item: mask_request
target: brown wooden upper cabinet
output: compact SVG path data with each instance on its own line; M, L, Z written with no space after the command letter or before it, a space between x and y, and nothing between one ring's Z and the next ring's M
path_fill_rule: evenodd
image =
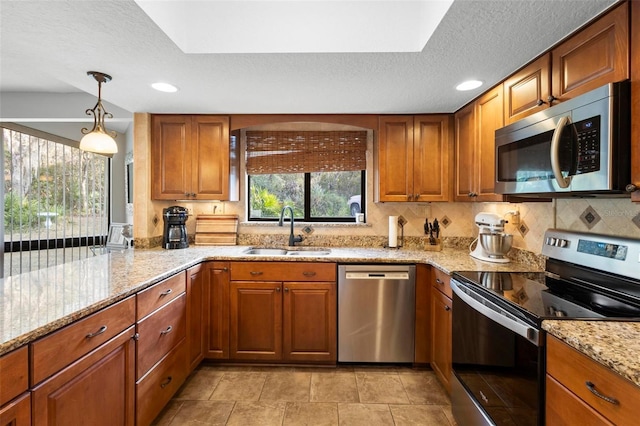
M197 115L153 115L152 120L152 200L230 200L229 184L230 160L229 118L225 116Z
M451 116L447 114L433 115L401 116L380 116L379 121L378 144L378 201L385 202L411 201L416 202L450 201L451 195L450 165L452 140L453 141Z
M495 177L495 130L503 126L503 95L502 86L497 86L484 94L474 102L459 110L455 115L455 131L456 169L454 201L503 201L503 196L494 193Z
M629 4L625 2L520 70L507 79L504 83L505 106L504 113L505 124L509 124L543 109L554 103L562 102L611 82L620 81L629 78Z

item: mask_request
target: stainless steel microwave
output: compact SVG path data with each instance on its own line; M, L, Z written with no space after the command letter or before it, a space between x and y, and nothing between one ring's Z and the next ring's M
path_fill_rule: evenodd
M630 181L630 82L626 81L608 84L592 91L561 103L497 130L495 134L496 177L495 192L501 194L553 197L572 196L622 195Z

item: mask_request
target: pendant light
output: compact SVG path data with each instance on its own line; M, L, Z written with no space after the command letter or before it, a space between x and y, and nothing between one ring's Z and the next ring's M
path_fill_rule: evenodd
M92 152L110 157L118 151L117 145L114 139L116 132L107 132L105 128L104 121L105 116L113 119L113 115L105 110L102 104L101 95L101 88L102 84L111 81L111 76L97 71L88 71L87 75L92 76L98 83L98 100L95 106L91 109L86 110L86 115L93 115L94 119L93 129L89 130L85 128L82 129L83 136L80 142L80 149L85 151Z

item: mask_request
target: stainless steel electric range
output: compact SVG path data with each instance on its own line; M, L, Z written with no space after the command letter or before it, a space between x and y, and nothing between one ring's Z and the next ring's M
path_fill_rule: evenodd
M452 336L452 410L458 424L471 425L544 425L545 333L540 326L545 319L581 319L640 320L640 239L616 237L551 229L545 233L542 252L547 258L544 273L466 272L455 272L451 281L453 292Z

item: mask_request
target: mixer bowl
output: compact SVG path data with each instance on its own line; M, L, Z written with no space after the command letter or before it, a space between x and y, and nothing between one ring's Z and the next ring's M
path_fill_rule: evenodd
M502 257L506 255L512 247L513 235L509 234L503 234L500 233L496 234L479 234L478 238L481 246L489 257Z

